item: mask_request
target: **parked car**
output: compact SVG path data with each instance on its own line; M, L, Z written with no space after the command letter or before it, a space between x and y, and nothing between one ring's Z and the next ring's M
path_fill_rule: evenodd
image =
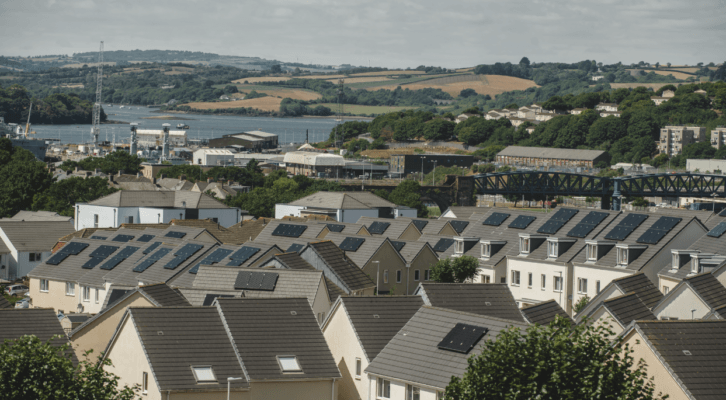
M15 303L15 308L18 309L23 309L30 308L30 299L26 297L20 300Z
M5 289L6 294L13 296L23 295L29 291L28 287L24 285L8 285Z

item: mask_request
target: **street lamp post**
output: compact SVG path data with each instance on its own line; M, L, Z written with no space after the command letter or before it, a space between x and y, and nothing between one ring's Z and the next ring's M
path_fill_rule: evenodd
M422 159L421 174L421 185L423 185L424 169L424 165L426 157L424 156L423 155L421 161Z
M227 380L227 400L230 400L230 385L231 381L243 380L242 379L244 378L240 377L228 377Z

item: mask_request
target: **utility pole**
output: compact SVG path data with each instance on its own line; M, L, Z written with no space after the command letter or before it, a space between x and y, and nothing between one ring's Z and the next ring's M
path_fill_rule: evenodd
M421 169L421 185L423 185L424 171L424 165L426 157L424 156L422 156L421 161L422 162Z
M100 131L100 117L102 97L102 89L103 67L103 55L104 43L102 40L100 43L98 72L97 73L97 79L96 100L94 104L93 115L93 123L91 131L94 149L98 147L98 139Z
M432 180L432 186L435 186L435 172L437 160L435 160L433 161L434 165Z

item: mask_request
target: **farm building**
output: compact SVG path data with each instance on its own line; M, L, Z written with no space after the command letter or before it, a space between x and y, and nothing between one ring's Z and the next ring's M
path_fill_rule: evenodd
M432 171L435 165L439 167L451 167L455 166L469 168L473 165L474 157L469 155L441 154L427 154L423 155L415 154L400 154L391 156L390 172L407 174L418 173L422 173L426 174Z
M244 146L246 149L258 151L264 149L273 149L278 147L278 135L260 131L252 131L226 135L220 138L209 139L209 148L222 148L235 145L240 146Z
M587 150L565 149L513 146L509 146L497 154L497 162L502 164L511 165L536 166L592 167L597 163L601 161L607 161L608 157L606 152L598 150Z

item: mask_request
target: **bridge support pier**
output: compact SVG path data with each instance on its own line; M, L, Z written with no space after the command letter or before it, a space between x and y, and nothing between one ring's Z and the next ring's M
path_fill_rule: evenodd
M621 211L621 205L622 195L620 191L620 187L621 183L620 179L616 178L614 180L613 178L614 190L612 196L612 210L617 211Z

